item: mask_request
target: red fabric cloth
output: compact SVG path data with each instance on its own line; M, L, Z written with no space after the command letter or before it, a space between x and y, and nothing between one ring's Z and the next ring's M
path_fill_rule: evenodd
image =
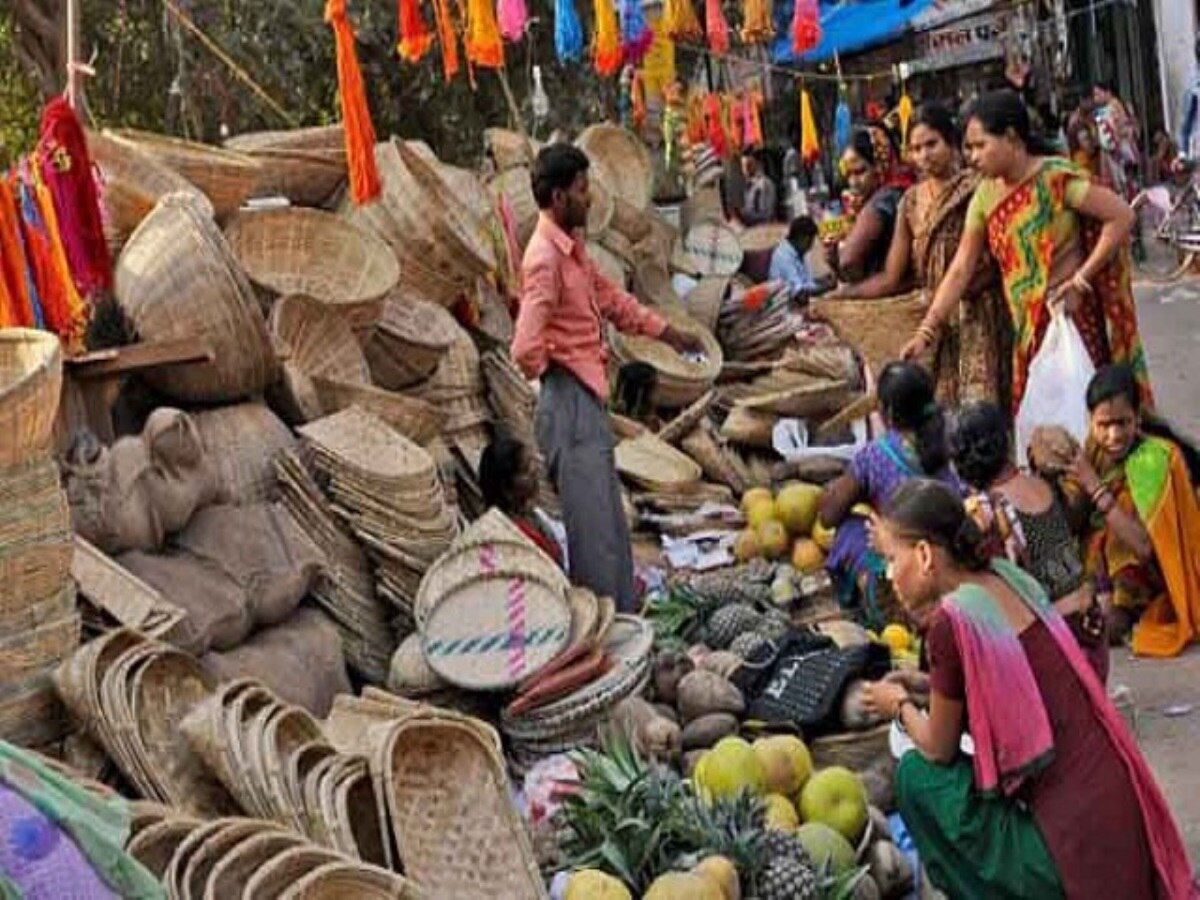
M1068 897L1119 897L1134 900L1179 896L1157 888L1156 873L1137 792L1127 770L1078 673L1043 622L1037 621L1020 635L1020 642L1036 680L1054 738L1054 754L1049 766L1028 780L1024 794L1056 865ZM947 698L962 700L966 695L963 663L950 617L940 609L932 616L926 638L932 689Z
M525 252L522 271L520 307L511 349L512 359L528 378L540 378L552 363L569 371L603 403L608 401L607 356L603 328L606 319L625 333L659 338L668 326L665 320L605 277L587 255L582 242L566 234L544 213Z
M544 552L561 568L563 564L561 549L557 542L544 533L533 523L524 518L514 517L512 521L536 546Z

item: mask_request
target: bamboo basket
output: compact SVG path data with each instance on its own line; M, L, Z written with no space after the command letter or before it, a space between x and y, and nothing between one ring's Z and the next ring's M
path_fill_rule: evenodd
M277 295L302 294L333 306L355 306L380 299L395 286L400 276L399 263L384 242L351 223L332 214L312 209L292 208L248 211L239 214L226 229L226 237L233 252L251 280Z
M346 320L320 301L301 295L281 297L272 308L269 325L282 361L283 379L281 385L281 399L288 418L297 423L306 422L323 415L321 401L312 379L317 376L345 383L370 385L370 369L355 334Z
M190 834L201 825L201 820L189 816L173 815L143 830L128 845L127 852L136 859L160 881L164 878L176 851Z
M605 235L609 228L614 215L615 196L607 175L604 170L595 169L589 173L589 189L590 203L586 228L588 235L598 237Z
M261 165L255 159L239 152L130 129L122 129L111 132L112 137L132 143L135 147L176 172L201 191L210 201L217 221L222 221L234 213L249 196L259 175Z
M431 896L458 897L487 897L493 900L526 900L547 896L524 825L512 805L504 765L494 731L481 723L431 715L406 718L390 728L371 760L377 791L387 806L397 848L407 874Z
M18 682L57 663L72 653L79 644L81 624L79 615L72 610L67 615L29 630L8 634L0 640L0 684Z
M516 223L518 244L522 249L527 245L537 225L539 210L533 193L529 168L523 166L504 169L489 181L487 188L493 197L498 198L503 196L510 204Z
M849 300L817 299L810 302L808 313L812 318L829 323L840 339L856 349L866 364L877 374L886 363L898 359L902 348L911 339L924 317L928 306L927 297L919 290L907 294L876 300Z
M394 295L385 301L374 329L363 341L365 354L375 383L389 390L399 390L423 381L434 373L443 357L457 339L459 330L450 313L438 304L414 298L406 298Z
M290 886L295 884L312 871L330 863L347 862L346 857L332 850L314 845L303 845L286 850L269 860L252 875L241 895L244 900L277 900Z
M682 249L685 258L692 269L702 275L733 276L740 269L744 256L744 252L736 232L723 222L702 222L691 227L683 238Z
M346 157L343 151L296 150L268 148L250 151L246 154L260 163L260 173L250 194L255 197L283 197L296 207L321 207L334 196L347 177Z
M218 827L192 852L177 880L181 887L179 896L196 900L202 897L210 878L221 859L243 842L262 832L264 827L269 827L270 823L260 820L238 817L217 820Z
M316 378L314 383L324 416L332 415L353 406L378 417L402 435L417 444L425 445L441 433L446 420L445 413L429 402L403 394L374 387Z
M184 879L187 868L205 842L223 829L225 820L216 819L205 821L186 835L176 848L161 879L167 890L167 896L173 900L180 900L184 897L187 886Z
M194 419L208 453L215 462L223 492L228 502L240 505L273 500L277 491L273 465L274 456L283 451L296 449L298 443L287 426L262 403L247 403L195 413Z
M241 897L245 887L255 873L272 859L285 851L307 845L307 841L296 833L283 830L273 825L264 825L261 832L241 841L215 865L208 879L203 896L204 900L229 900L234 897Z
M426 895L423 888L419 888L400 875L377 867L345 862L325 864L303 876L280 896L280 900L366 900L415 900Z
M345 158L345 138L344 129L341 124L284 130L248 132L228 139L224 143L226 148L245 153L268 150L307 152L326 152L339 153Z
M62 353L57 337L47 332L25 329L12 328L0 330L0 432L0 471L25 464L34 456L45 452L49 447L54 427L62 384Z
M61 741L75 726L52 681L52 667L33 674L21 682L0 686L0 739L16 745L30 747L44 747Z
M647 209L652 199L653 165L645 145L634 134L618 126L607 124L597 124L585 129L576 142L577 146L585 152L594 168L611 188L615 195L621 197L635 210L639 211Z
M889 745L890 722L868 730L856 732L848 732L817 738L809 743L815 771L833 766L841 766L854 771L865 771L874 767L884 760L890 762L886 767L888 774L894 772L895 765Z
M20 621L35 619L53 605L50 600L61 596L69 581L72 554L70 513L65 494L59 486L58 468L50 457L35 457L31 462L0 474L0 621L6 622L11 630Z
M227 402L260 393L277 378L278 371L266 326L253 292L220 233L191 194L172 194L164 198L132 235L115 268L115 294L144 341L187 339L205 343L215 356L212 362L165 367L145 376L168 396L187 402Z
M702 471L695 461L654 435L647 434L623 441L615 448L616 468L621 475L639 485L654 490L677 490L699 482L702 476Z
M495 163L497 171L501 172L520 167L531 167L540 148L540 144L517 132L496 128L489 128L484 131L485 144Z
M184 177L130 143L103 132L87 131L88 153L100 172L101 200L105 214L104 228L107 240L115 258L129 237L160 200L168 194L181 192L193 194L208 214L212 216L212 206L208 199Z

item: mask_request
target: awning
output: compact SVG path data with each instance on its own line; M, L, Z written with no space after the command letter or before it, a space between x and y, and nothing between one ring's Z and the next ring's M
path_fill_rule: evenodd
M790 25L794 7L794 2L776 4L776 26L779 37L772 46L772 57L775 62L781 64L813 63L832 59L835 53L845 55L881 44L904 33L911 26L912 20L933 4L935 0L845 0L839 3L821 3L822 42L815 48L799 58L791 48Z

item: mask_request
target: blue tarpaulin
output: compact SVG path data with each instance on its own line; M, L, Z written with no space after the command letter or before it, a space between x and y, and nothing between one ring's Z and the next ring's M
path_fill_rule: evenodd
M932 4L934 0L845 0L839 3L821 3L822 40L816 48L802 56L797 56L791 46L790 25L794 7L792 2L776 4L776 24L779 37L772 46L772 59L779 64L814 63L832 59L835 53L845 55L882 43L904 32L914 18Z

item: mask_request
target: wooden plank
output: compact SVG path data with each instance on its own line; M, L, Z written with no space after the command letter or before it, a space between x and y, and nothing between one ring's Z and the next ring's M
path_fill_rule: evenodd
M159 367L192 363L212 362L216 356L205 342L194 339L181 339L168 341L138 343L119 348L106 349L67 359L66 362L75 377L82 379L96 379L111 378Z

